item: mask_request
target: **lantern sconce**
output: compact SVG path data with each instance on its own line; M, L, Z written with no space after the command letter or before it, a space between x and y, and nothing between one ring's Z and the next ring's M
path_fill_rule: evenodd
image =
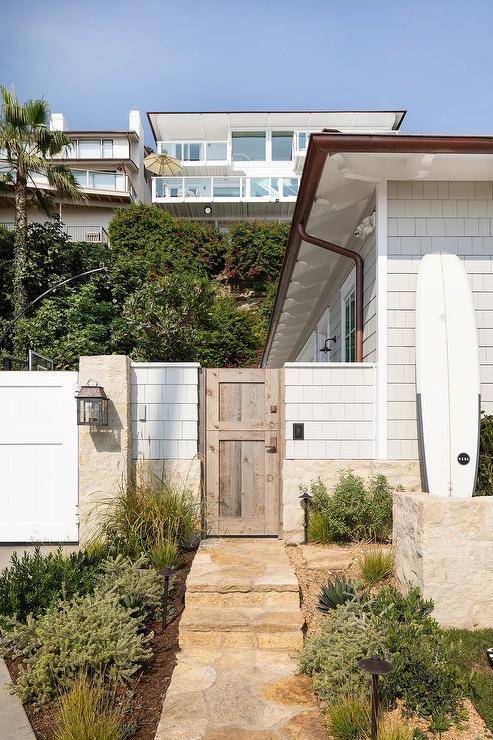
M79 391L76 396L77 406L77 424L85 426L102 427L108 426L108 398L103 387L99 385L95 380L89 379L86 385L80 387Z

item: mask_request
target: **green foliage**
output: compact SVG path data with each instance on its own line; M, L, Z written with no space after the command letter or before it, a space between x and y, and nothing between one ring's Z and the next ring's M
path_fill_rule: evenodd
M108 559L102 565L101 573L96 577L95 586L98 593L103 597L117 595L122 605L131 608L133 614L138 615L141 621L145 621L151 617L156 616L160 609L163 589L162 581L154 569L147 568L148 562L146 558L142 557L135 561L118 554L115 559Z
M15 688L22 701L41 704L49 700L58 692L69 687L73 681L82 675L120 683L128 681L142 663L150 658L151 651L147 644L153 635L146 636L142 635L142 620L122 605L119 594L102 596L98 592L84 596L76 596L69 602L63 602L36 618L28 617L26 625L9 618L1 642L4 651L13 648L15 656L23 657L23 661Z
M394 554L392 550L385 550L373 547L374 548L365 549L360 559L359 564L360 575L364 585L371 588L377 584L385 581L392 577L394 566Z
M257 363L266 332L287 233L285 225L251 222L232 225L226 236L210 224L176 219L160 208L147 204L137 204L117 212L110 225L111 245L70 242L58 223L33 224L28 228L27 243L26 287L29 301L62 280L94 267L106 266L109 271L83 278L60 288L31 309L17 325L12 339L17 347L31 347L54 359L56 369L76 368L79 355L121 353L140 360L199 361L205 366L247 366ZM1 229L0 236L0 318L4 323L12 316L13 264L13 234ZM245 286L243 271L254 288ZM231 269L225 269L226 252ZM249 243L257 253L249 252ZM241 248L236 252L236 239Z
M480 442L478 472L476 487L475 496L493 495L493 415L482 414L480 432Z
M357 667L357 661L377 653L383 657L388 657L385 629L377 617L361 601L349 601L327 614L322 621L319 632L308 638L300 656L300 671L312 675L316 692L321 700L331 702L341 699L350 694L354 695L369 689L369 677Z
M308 540L310 542L322 545L327 545L334 542L334 534L328 514L324 511L313 510L309 515L308 524Z
M370 604L372 611L377 616L387 635L386 645L393 665L393 671L381 680L381 690L383 698L391 702L401 698L409 710L429 719L432 731L444 731L455 721L462 719L461 702L465 694L464 682L456 665L456 649L447 641L444 633L430 613L430 602L422 600L417 589L412 589L407 596L403 596L394 587L386 587Z
M465 682L467 694L490 731L493 731L493 681L491 675L491 670L484 651L493 645L493 629L465 630L452 630L446 631L446 642L454 649L455 662Z
M154 567L159 570L168 567L174 568L179 567L181 562L180 549L178 544L176 541L159 539L151 549L150 552L150 558Z
M228 279L236 286L252 290L256 293L262 292L267 284L275 284L281 268L290 227L289 224L255 222L251 220L230 224L227 236L227 247L225 273Z
M329 706L326 717L327 726L330 736L334 740L364 740L369 737L371 726L371 715L368 700L363 697L356 697L348 696L340 699Z
M89 681L86 676L77 680L69 690L61 696L55 713L54 724L54 740L124 740L125 734L122 725L122 713L113 707L102 683L95 681Z
M361 477L349 470L340 472L339 480L331 495L324 484L319 478L311 484L312 505L314 524L312 532L319 542L362 540L386 541L390 538L392 529L392 491L385 476L379 475L371 479L367 486Z
M198 505L191 492L187 489L186 485L163 474L162 476L150 476L142 482L130 484L107 502L103 513L101 531L112 553L119 553L136 559L143 554L151 558L155 545L165 540L183 546L198 531L200 526Z
M340 605L356 598L356 586L351 582L342 577L337 576L333 582L329 581L326 585L321 587L319 598L318 608L321 612L325 613L336 608Z
M70 599L75 593L86 594L93 589L100 560L98 556L83 551L75 552L65 555L61 549L43 556L38 546L33 553L25 552L20 559L16 552L12 555L11 564L0 576L0 616L14 616L23 623L29 614L36 616L42 613L62 599Z

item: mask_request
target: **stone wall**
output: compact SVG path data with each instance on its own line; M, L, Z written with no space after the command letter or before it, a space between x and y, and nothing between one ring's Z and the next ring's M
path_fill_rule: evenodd
M121 485L125 484L130 472L131 446L130 403L130 364L127 356L111 355L81 357L79 365L79 383L84 386L91 379L103 386L109 399L108 412L108 427L100 429L84 426L79 428L79 544L85 544L95 531L101 514L104 510L104 502L117 493Z
M404 589L418 585L424 597L433 599L435 606L434 615L443 626L461 628L476 628L493 627L493 594L491 587L493 572L493 497L479 497L468 499L443 498L421 493L397 492L394 498L394 532L393 536L396 561L396 575L399 585Z
M303 514L299 499L299 484L308 485L319 477L325 482L330 490L337 483L340 470L352 470L357 474L367 478L380 473L386 476L393 487L401 486L407 490L414 491L421 490L419 462L414 460L290 460L286 459L283 463L282 483L283 487L282 502L282 524L283 538L288 542L301 542L303 538Z

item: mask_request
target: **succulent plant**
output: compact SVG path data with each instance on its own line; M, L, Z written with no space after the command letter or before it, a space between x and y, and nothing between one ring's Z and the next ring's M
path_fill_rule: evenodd
M343 577L337 576L333 582L329 581L326 586L322 586L319 598L318 608L321 612L326 613L334 609L339 605L343 604L350 600L355 598L357 593L355 585Z

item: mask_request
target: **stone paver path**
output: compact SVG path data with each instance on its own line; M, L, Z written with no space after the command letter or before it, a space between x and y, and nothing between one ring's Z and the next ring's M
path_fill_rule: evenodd
M164 704L156 740L244 740L251 738L262 740L288 739L319 740L327 737L313 693L309 678L296 675L296 653L303 643L302 628L303 620L299 606L299 585L283 545L278 540L239 538L207 540L201 544L188 577L185 608L180 624L180 651Z

